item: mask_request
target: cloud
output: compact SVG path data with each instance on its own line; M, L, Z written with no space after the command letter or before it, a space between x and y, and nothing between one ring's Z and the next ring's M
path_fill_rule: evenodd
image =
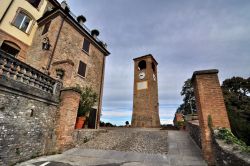
M159 0L155 4L155 0L91 0L80 1L70 0L68 2L73 12L77 15L83 14L87 19L86 25L91 29L96 28L100 30L100 34L99 38L108 43L108 48L111 54L107 59L105 73L103 107L112 107L112 110L104 109L103 114L107 111L114 111L124 108L131 111L133 100L133 58L147 54L151 52L159 63L158 67L160 115L162 118L166 117L170 118L182 100L180 93L183 84L186 79L190 78L195 70L201 70L215 68L219 69L219 75L220 81L233 76L249 77L250 65L250 46L250 0L221 0L216 2L209 0L199 1L201 0L177 0L173 1ZM128 113L121 113L107 112L106 115L118 115L109 119L116 123L125 123L116 118ZM165 108L164 104L174 104L174 108Z

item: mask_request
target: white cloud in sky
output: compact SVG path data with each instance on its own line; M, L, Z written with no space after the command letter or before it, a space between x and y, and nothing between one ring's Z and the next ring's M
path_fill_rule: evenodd
M82 1L68 0L72 12L78 15L83 14L87 19L86 25L91 29L97 28L100 32L99 38L108 44L108 48L111 53L106 59L103 105L103 114L102 119L119 124L124 124L125 119L130 121L132 113L133 89L133 58L151 53L159 63L158 68L160 115L162 122L169 122L178 106L182 101L180 94L181 88L185 80L191 77L194 71L215 68L219 69L219 76L220 82L227 78L234 76L249 77L250 65L249 66L250 56L250 0L221 0L216 2L209 0L175 0L173 1L167 0L147 0L86 0ZM171 104L175 106L170 107Z

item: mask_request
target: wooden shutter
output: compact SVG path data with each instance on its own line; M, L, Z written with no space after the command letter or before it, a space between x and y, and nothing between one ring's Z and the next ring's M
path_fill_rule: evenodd
M80 61L79 63L78 74L84 77L85 77L86 69L86 64L84 62Z

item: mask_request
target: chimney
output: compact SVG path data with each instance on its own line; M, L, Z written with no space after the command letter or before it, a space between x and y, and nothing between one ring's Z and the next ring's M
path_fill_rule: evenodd
M80 25L82 25L86 22L86 18L82 15L81 15L77 17L77 20Z
M65 0L61 2L61 7L67 12L71 11L70 10L68 5L66 1L67 0Z
M99 31L96 29L95 29L91 31L91 34L96 40L97 36L99 36Z

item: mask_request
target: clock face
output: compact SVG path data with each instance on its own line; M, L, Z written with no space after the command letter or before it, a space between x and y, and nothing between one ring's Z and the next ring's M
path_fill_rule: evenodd
M140 72L139 75L139 79L141 79L141 80L145 78L145 72Z

